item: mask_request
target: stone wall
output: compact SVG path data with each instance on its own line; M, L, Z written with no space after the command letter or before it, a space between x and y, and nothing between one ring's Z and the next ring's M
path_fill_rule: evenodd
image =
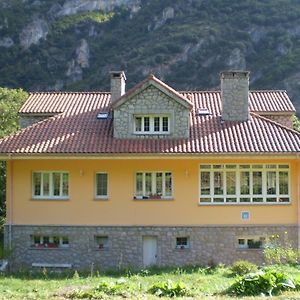
M157 236L157 265L163 266L204 265L215 263L222 263L229 264L239 259L246 259L258 263L263 262L262 249L238 249L237 240L242 237L263 236L267 237L276 234L287 237L294 246L298 244L297 231L297 226L286 226L282 225L272 226L209 226L172 227L144 226L67 226L32 226L12 225L13 255L11 262L12 271L21 268L31 267L31 263L70 263L74 269L89 269L93 263L95 268L105 269L112 268L134 267L143 268L143 236ZM69 248L40 249L32 247L31 235L45 235L68 236L69 240ZM95 240L95 236L108 236L110 246L106 249L98 249ZM185 237L189 237L190 245L189 249L176 249L176 237ZM5 226L5 240L8 244L8 226Z
M151 86L146 89L121 105L114 110L114 137L119 138L189 138L189 110L182 105L153 86ZM170 117L170 134L162 135L148 135L134 134L134 115L139 115L137 114L144 115L150 114L167 115Z
M287 127L293 129L293 126L292 115L262 115L262 116L278 123L282 124L282 125Z

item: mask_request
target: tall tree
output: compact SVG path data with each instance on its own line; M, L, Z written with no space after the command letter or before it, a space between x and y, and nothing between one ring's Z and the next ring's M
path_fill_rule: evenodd
M28 95L26 92L20 89L16 89L0 88L0 138L16 132L19 128L18 111ZM4 161L0 161L0 237L2 232L3 226L5 219L5 205L6 183L6 165Z

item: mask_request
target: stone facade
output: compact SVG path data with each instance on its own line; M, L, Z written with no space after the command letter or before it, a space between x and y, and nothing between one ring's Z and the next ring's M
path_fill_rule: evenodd
M149 86L149 87L125 102L114 110L114 137L119 138L189 138L189 109L185 107L172 98L153 86ZM170 133L165 135L150 135L134 134L134 116L137 115L168 115L170 119Z
M143 268L143 236L157 236L157 265L164 266L205 265L219 263L230 264L239 259L246 259L258 263L263 262L262 249L239 249L237 242L239 238L258 236L268 237L275 234L286 237L296 247L298 242L297 233L297 226L279 225L273 226L269 225L259 226L180 226L173 227L145 226L38 226L12 225L13 255L10 262L12 270L31 267L32 263L71 264L73 269L89 269L92 265L98 269L133 267ZM49 248L39 249L32 246L32 235L42 235L69 236L69 248ZM190 246L188 249L176 249L176 237L188 237ZM95 240L95 236L108 236L108 249L98 249ZM8 226L5 226L5 240L8 244Z
M21 115L19 119L20 125L20 126L22 129L30 126L34 124L44 120L49 117L51 117L54 115L47 115L43 116L39 115L33 116L35 115Z
M288 115L286 114L284 115L262 115L262 116L285 126L289 128L293 129L293 126L292 115Z
M241 71L230 71L226 72L221 72L221 86L222 108L222 119L226 121L245 121L249 119L249 106L248 102L249 82L249 72Z

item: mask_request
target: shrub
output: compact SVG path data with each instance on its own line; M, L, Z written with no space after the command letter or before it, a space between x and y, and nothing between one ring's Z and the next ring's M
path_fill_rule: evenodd
M232 295L241 296L246 296L267 295L271 296L283 291L296 288L292 278L284 273L274 270L269 270L267 271L260 271L256 273L252 273L239 278L228 288L227 293Z
M232 265L231 270L233 274L238 275L244 275L252 272L256 272L257 270L257 266L254 264L248 261L244 260L239 260L241 261L237 261Z
M185 284L181 282L172 282L171 280L167 280L167 281L160 282L155 284L150 288L149 292L156 295L156 296L163 297L170 297L187 296L189 293L187 288Z

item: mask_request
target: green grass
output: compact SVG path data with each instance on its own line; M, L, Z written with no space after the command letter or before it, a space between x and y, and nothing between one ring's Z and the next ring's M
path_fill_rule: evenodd
M229 268L219 267L214 269L193 267L185 268L171 268L143 270L138 272L131 271L98 273L93 276L87 274L74 272L59 274L46 271L32 273L28 272L24 272L6 276L0 275L0 299L28 299L32 300L37 299L78 299L70 296L76 291L89 291L94 289L104 282L110 284L121 283L121 290L116 292L100 292L97 299L169 299L162 297L160 298L154 295L150 294L149 290L153 285L164 281L171 280L174 282L183 282L189 291L189 296L182 299L237 299L222 295L222 292L234 282L235 278L232 274ZM300 267L280 266L276 266L276 269L281 269L289 274L296 276L300 274ZM300 293L288 292L273 298L280 299L300 299ZM266 299L262 297L246 297L242 299Z

